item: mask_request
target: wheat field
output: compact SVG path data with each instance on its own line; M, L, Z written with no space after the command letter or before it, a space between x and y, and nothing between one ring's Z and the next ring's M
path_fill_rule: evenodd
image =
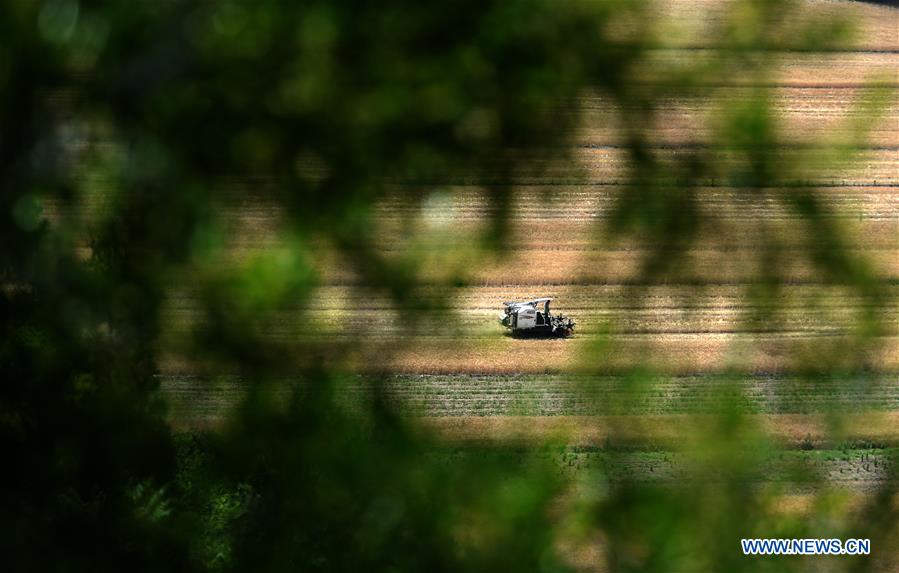
M394 261L413 254L421 262L422 298L438 308L411 327L383 293L371 292L329 244L317 245L313 252L322 286L290 308L264 332L303 364L311 349L326 345L340 350L317 356L347 371L346 399L366 393L368 374L389 372L388 394L424 425L453 440L534 441L559 438L572 444L599 444L613 427L629 441L657 444L677 442L691 413L725 406L703 398L704 388L722 376L736 379L748 402L740 407L762 427L789 444L826 442L822 418L835 403L852 409L843 439L884 448L899 444L899 311L894 304L874 310L883 327L858 357L841 351L857 335L852 324L871 310L844 286L822 283L810 255L814 238L803 233L799 217L776 198L759 201L715 173L708 174L696 196L696 206L712 223L699 230L675 267L644 285L643 260L657 246L650 237L609 240L606 230L617 202L627 190L628 165L616 111L601 95L584 94L566 168L535 169L515 182L510 210L509 254L485 253L471 247L490 221L490 183L455 181L442 185L400 189L377 205L373 238L383 257ZM795 146L771 150L772 160L792 176L781 193L791 193L791 185L812 188L832 214L829 219L876 272L888 300L899 298L899 99L891 97L852 158L817 151L851 138L851 127L866 116L857 104L867 82L899 88L899 10L870 4L808 0L801 5L812 16L847 10L858 19L859 33L845 49L820 53L782 52L772 80L772 108ZM238 376L209 376L184 349L192 331L205 320L196 292L181 286L171 291L165 317L160 380L175 426L212 425L237 403L247 382ZM740 167L731 151L706 146L724 109L750 98L751 86L736 76L704 98L664 101L652 124L652 148L663 163L697 151L711 154L719 164ZM238 201L221 204L219 215L229 225L221 264L238 266L271 249L283 248L282 215L249 192ZM695 40L721 16L718 0L665 0L658 16L670 33L653 55L653 66L669 68L710 57L708 48ZM576 336L563 340L522 340L506 337L496 318L503 301L554 296L553 308L577 320ZM779 269L784 277L776 320L757 321L760 302L750 293L765 269L757 252L771 236L780 237ZM811 360L824 354L833 370L862 362L866 377L815 385L801 379ZM620 401L625 374L637 368L650 370L655 378L636 405ZM442 285L458 276L460 287L448 291ZM643 79L652 87L652 65Z

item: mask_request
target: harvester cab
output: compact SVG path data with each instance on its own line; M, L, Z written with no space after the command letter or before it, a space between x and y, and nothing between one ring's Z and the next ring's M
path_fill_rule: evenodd
M574 321L561 315L553 316L550 312L550 306L551 298L539 298L531 301L521 302L503 302L504 308L500 315L501 324L510 330L514 336L551 336L562 337L572 335L575 325Z

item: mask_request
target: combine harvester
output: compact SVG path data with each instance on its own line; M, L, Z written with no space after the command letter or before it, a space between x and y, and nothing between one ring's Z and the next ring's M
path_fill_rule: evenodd
M571 335L575 327L575 321L562 315L552 316L549 309L552 298L539 298L534 300L525 302L504 302L504 310L500 314L501 324L511 330L512 336L531 337L566 337Z

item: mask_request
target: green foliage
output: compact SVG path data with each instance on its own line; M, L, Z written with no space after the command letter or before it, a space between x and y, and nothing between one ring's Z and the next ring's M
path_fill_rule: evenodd
M410 333L452 307L424 296L424 285L448 296L470 280L466 261L492 261L511 254L510 219L517 184L530 181L579 181L573 142L586 90L601 94L619 124L625 173L602 236L606 244L637 238L650 245L626 303L639 310L645 288L673 279L692 285L689 251L721 223L700 201L708 186L729 186L740 205L778 204L802 223L793 229L757 228L759 274L748 293L762 312L746 318L761 329L777 320L785 234L802 238L814 277L862 299L846 340L787 350L799 361L797 388L854 396L839 385L875 368L867 359L885 329L878 309L890 304L889 292L871 264L853 250L832 209L808 183L815 168L858 146L891 96L883 90L864 95L845 141L810 149L792 147L773 110L769 79L783 50L827 50L847 32L840 18L793 24L794 2L736 0L709 37L711 57L695 64L659 67L651 3L520 0L433 2L274 1L156 2L50 0L0 3L0 448L7 462L0 478L0 554L8 571L564 571L573 568L566 544L599 542L609 571L802 570L795 561L748 561L737 556L740 536L870 536L886 556L896 538L895 476L889 473L859 517L833 508L825 479L799 461L795 473L823 492L805 521L776 513L781 485L763 482L760 472L778 446L751 413L745 387L725 370L678 445L698 479L663 485L616 473L612 456L573 476L536 446L500 456L483 444L464 444L449 457L444 436L416 422L390 394L391 358L414 342L379 342L375 327L332 337L304 328L321 318L307 301L336 269L358 297L384 298ZM483 189L488 224L469 234L453 227L446 233L457 242L438 281L426 276L424 256L387 250L377 229L379 204L396 199L404 232L413 234L433 190L451 194L453 184ZM184 433L159 392L159 372L168 367L214 376L235 374L248 385L237 406L203 431ZM653 122L668 100L702 100L734 75L750 80L749 98L723 110L708 142L667 158L652 144ZM648 413L662 382L646 367L622 374L613 403L591 403L616 336L612 332L582 357L587 413ZM263 253L241 258L225 248L236 232L220 213L252 201L276 211L279 224ZM202 317L172 354L165 308L179 291L193 295ZM349 406L340 398L346 376L362 362L369 373L367 393ZM606 449L626 449L635 418L611 423ZM826 429L839 441L843 411L837 398ZM665 453L643 459L651 474L668 463ZM285 341L272 335L280 329L303 334ZM564 468L581 465L562 447Z

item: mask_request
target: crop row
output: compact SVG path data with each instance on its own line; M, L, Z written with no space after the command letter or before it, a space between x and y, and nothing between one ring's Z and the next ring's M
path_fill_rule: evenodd
M434 251L421 253L422 263L417 274L425 282L447 282L462 273L471 284L486 286L584 284L617 284L647 281L643 267L653 252L643 249L630 251L591 250L587 251L522 251L514 253L495 264L484 262L476 265L464 251L457 257L451 252ZM756 249L697 249L685 250L680 263L650 278L658 282L720 283L753 282L763 275L765 262ZM785 283L822 281L822 273L815 265L813 251L794 251L780 253L778 273ZM887 278L899 279L899 258L895 249L863 251L862 255ZM327 284L359 284L362 280L351 267L327 263L321 266L322 280ZM393 258L400 260L407 254L397 252Z
M618 452L612 451L587 451L562 447L561 450L539 450L526 453L498 450L484 452L480 455L499 458L513 466L526 463L536 458L556 466L561 473L568 474L588 473L612 482L670 482L687 483L696 479L709 480L724 479L725 473L706 463L701 464L686 453L669 451ZM898 452L894 449L844 449L840 450L792 451L761 455L749 478L759 482L787 484L790 491L802 490L824 483L840 487L868 489L886 480L895 479L895 464ZM437 452L432 457L452 463L453 453ZM461 455L473 455L469 452Z
M511 174L497 161L496 165L485 164L484 175L458 178L450 174L433 174L434 185L471 184L485 185L496 184L569 186L574 183L585 183L593 185L622 185L628 183L630 170L634 168L625 149L614 145L597 144L589 147L576 146L566 150L566 161L547 161L546 150L536 151L532 154L517 153L515 157L519 164L531 167ZM766 163L779 178L771 180L769 186L828 185L875 186L884 185L899 185L895 164L899 152L894 146L860 150L855 158L842 151L836 156L832 148L776 147L764 151ZM703 150L710 170L697 182L701 186L742 186L751 159L745 152L717 148ZM696 155L693 146L665 146L652 150L656 161L662 166L676 167L679 161L690 160Z
M282 349L284 367L306 368L317 361L331 367L363 373L384 371L415 374L515 374L595 373L618 374L640 369L671 375L719 372L725 370L744 372L797 372L822 369L843 371L858 369L886 372L899 372L899 336L888 336L873 340L858 340L849 335L773 333L697 334L654 334L603 336L577 336L573 339L516 339L497 333L493 339L478 339L458 337L395 336L361 333L359 337L268 337ZM191 372L195 353L178 345L180 337L174 336L163 344L159 367L165 373Z
M789 22L819 23L830 18L854 25L857 33L847 38L839 37L827 38L839 48L869 50L899 50L899 39L895 32L899 25L899 14L894 10L866 2L823 2L819 0L799 0L783 4L789 7L786 13ZM709 38L726 26L734 16L733 9L736 3L713 0L657 0L651 4L653 13L663 28L657 36L668 45L694 46L699 39Z
M580 416L690 413L695 414L732 410L749 413L814 413L831 411L858 412L899 410L899 379L893 375L869 375L855 377L808 379L779 376L749 376L727 383L710 376L693 376L634 379L611 376L470 376L458 375L428 376L396 376L376 381L360 376L344 380L337 389L338 400L351 409L369 398L374 384L406 414L431 417L524 416ZM229 377L210 381L191 376L164 376L160 378L163 394L170 402L174 417L219 417L239 402L247 387L239 378ZM306 388L303 383L288 380L275 384L276 392L285 394Z
M579 229L592 222L605 220L614 209L617 200L630 192L627 186L585 182L547 186L517 186L512 194L510 209L506 213L511 223L523 226L550 224L563 220ZM452 186L442 188L442 192L428 198L420 205L421 194L427 195L427 190L403 193L398 189L380 202L376 211L376 220L385 230L409 231L400 224L421 215L422 226L430 230L447 223L472 225L485 224L489 211L489 185L486 189L475 186ZM761 195L727 186L698 188L694 197L698 211L728 223L742 223L746 231L753 230L745 224L761 218L779 221L798 221L798 216L783 205L797 189L781 188ZM828 209L835 215L862 221L895 221L899 207L899 187L883 185L863 187L842 184L832 187L817 187L813 193L824 209ZM269 211L239 210L235 207L229 212L235 216L248 216L260 224L271 215Z
M867 110L858 105L864 94L864 89L853 87L788 87L773 89L769 102L771 113L781 121L781 131L789 142L816 145L847 137L850 123L864 116ZM723 124L722 117L735 106L747 103L752 96L752 90L742 87L725 86L718 89L705 98L691 99L665 98L658 103L658 112L650 127L653 144L663 143L669 145L713 141L721 135L715 131ZM582 97L578 103L581 121L572 139L572 144L605 144L625 142L617 109L607 98L593 94ZM899 105L893 103L882 110L882 120L870 126L862 145L881 146L895 146L897 131L896 119L899 114Z
M812 87L852 87L865 84L873 79L895 84L895 69L899 54L889 51L879 52L833 52L827 53L805 52L784 52L779 55L776 68L766 77L767 83L777 86ZM674 48L655 50L644 66L639 69L632 79L638 83L657 84L681 71L713 66L722 62L725 66L729 63L720 61L721 54L713 49L686 50ZM747 86L757 83L757 75L735 73L728 75L726 67L721 74L711 79L716 85ZM756 60L762 65L767 54L759 53L755 57L747 56L746 61Z
M753 319L764 311L762 307L750 304L729 306L713 304L691 308L673 306L648 308L620 306L598 299L591 308L561 296L554 312L559 311L576 319L578 336L594 336L612 333L619 335L712 334L773 334L788 337L799 335L839 335L846 332L865 309L862 303L835 306L783 307L777 309L776 320L761 324ZM310 329L308 321L289 311L285 311L280 319L270 322L267 331L268 336L280 339L294 337L356 337L363 333L395 338L410 336L407 323L388 304L381 308L357 308L349 307L330 309L329 320L317 324L315 312L326 312L320 307L313 307L311 319L316 328ZM542 294L555 294L553 288L544 289L532 288L506 297L498 297L483 306L475 305L468 308L455 307L441 313L441 320L427 320L412 336L434 340L447 339L490 341L505 333L496 320L503 300L526 300ZM197 305L168 310L168 323L172 331L187 331L201 324L201 312ZM882 310L879 317L883 325L899 333L899 309L888 307Z

